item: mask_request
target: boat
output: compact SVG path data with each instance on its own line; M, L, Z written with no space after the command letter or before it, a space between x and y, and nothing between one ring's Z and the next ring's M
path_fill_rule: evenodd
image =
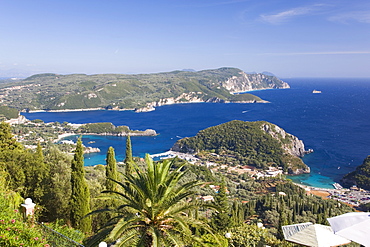
M322 93L322 91L317 90L313 90L312 93L317 94Z

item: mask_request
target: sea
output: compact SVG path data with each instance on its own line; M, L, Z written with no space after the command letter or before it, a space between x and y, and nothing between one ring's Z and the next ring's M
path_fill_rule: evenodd
M21 113L30 120L39 119L48 122L92 123L97 122L111 122L115 125L127 125L133 130L155 129L159 135L152 137L131 136L133 156L144 157L146 153L152 154L161 153L169 150L178 139L194 136L200 130L233 120L254 121L264 120L279 126L289 133L294 135L304 142L306 149L313 148L314 152L304 156L303 160L311 169L311 173L290 177L294 182L316 187L331 188L334 182L339 182L343 175L354 170L370 153L370 78L288 78L283 80L290 84L291 89L274 89L249 92L271 103L197 103L179 104L157 107L155 111L139 113L131 111L111 111L53 112ZM114 147L117 161L124 161L126 137L85 135L81 139L86 146L97 147L101 149L100 153L85 154L85 165L90 166L100 164L105 164L106 152L110 146ZM75 141L79 136L71 136L66 139ZM312 93L314 89L322 93Z

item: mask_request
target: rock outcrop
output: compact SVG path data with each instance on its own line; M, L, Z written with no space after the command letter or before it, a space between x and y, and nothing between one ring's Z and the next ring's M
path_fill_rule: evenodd
M188 93L184 93L179 96L175 98L173 97L161 99L158 101L147 103L145 107L135 109L135 112L145 112L154 111L155 107L159 107L159 106L176 104L181 103L196 103L205 102L204 100L199 97L203 93L201 92L192 92Z
M286 88L290 88L289 84L280 80L273 76L269 76L264 74L247 74L244 72L239 72L240 76L234 76L222 83L222 86L232 93L237 93L256 90L269 89Z
M268 123L264 123L266 124L261 125L261 129L263 130L281 143L284 150L288 153L295 156L299 157L303 157L307 152L305 149L303 141L300 140L295 136L285 132L286 131L276 125Z

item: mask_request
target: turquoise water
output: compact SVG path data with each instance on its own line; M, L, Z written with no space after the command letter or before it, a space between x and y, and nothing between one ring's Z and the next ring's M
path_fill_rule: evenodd
M143 113L137 113L130 111L102 111L80 112L46 113L24 113L28 119L41 119L47 122L55 121L76 123L111 122L116 125L126 125L135 130L155 129L160 135L153 137L132 137L133 155L142 157L147 153L153 154L169 150L177 139L189 136L194 136L199 130L236 119L246 121L264 120L276 124L303 141L306 147L314 149L314 153L307 155L303 158L304 162L311 167L311 174L292 177L295 182L318 187L332 188L331 184L339 179L345 174L353 170L369 155L370 125L370 79L299 79L285 79L291 85L291 89L256 91L252 93L272 103L262 104L221 104L199 103L173 105L158 107L155 111ZM90 154L85 156L85 165L105 164L105 155L109 146L114 146L118 161L124 160L125 142L125 137L95 136L83 136L84 145L101 148L101 153ZM312 94L313 89L322 90L322 94Z

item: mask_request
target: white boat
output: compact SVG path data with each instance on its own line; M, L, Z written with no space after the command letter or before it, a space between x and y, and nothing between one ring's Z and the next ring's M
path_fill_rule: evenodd
M313 90L312 93L317 94L322 93L322 91L317 90Z

